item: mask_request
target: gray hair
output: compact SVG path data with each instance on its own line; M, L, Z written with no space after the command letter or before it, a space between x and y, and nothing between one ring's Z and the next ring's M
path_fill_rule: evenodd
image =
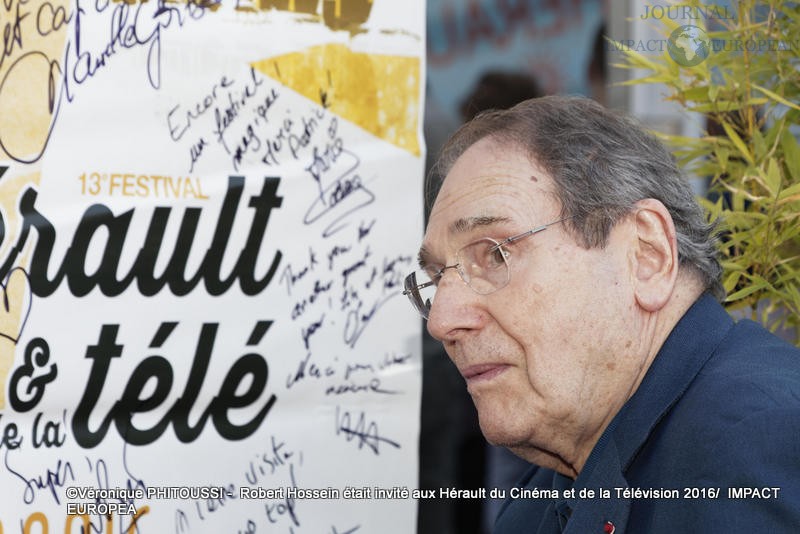
M719 301L724 300L725 292L720 280L722 271L718 257L714 224L709 224L689 185L666 148L632 119L610 111L590 99L579 97L549 96L525 101L510 109L484 112L460 128L444 146L426 184L426 201L430 207L446 175L457 159L473 144L484 138L518 147L550 174L555 184L555 193L561 205L561 217L568 217L567 228L581 246L588 248L605 247L610 232L615 224L632 211L636 202L649 198L657 199L667 207L675 225L680 265L692 269L704 285Z

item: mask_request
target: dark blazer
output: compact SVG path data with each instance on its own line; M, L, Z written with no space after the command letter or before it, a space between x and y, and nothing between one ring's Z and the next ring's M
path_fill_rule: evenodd
M550 470L533 467L520 482L518 487L558 489L560 499L507 499L496 521L494 534L553 533L598 534L753 533L800 533L800 350L780 340L750 320L735 322L713 298L705 294L691 307L669 335L639 387L603 433L575 482ZM594 498L580 498L590 489L596 493Z

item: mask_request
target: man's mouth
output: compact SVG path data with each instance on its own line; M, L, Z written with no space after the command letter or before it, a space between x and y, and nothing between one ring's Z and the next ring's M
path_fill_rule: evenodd
M509 366L505 364L479 364L477 365L473 365L461 370L461 374L468 383L473 382L477 382L486 380L490 380L494 378L505 371Z

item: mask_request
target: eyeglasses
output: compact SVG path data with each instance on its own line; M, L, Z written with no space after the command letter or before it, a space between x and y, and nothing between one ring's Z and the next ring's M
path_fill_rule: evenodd
M407 296L416 310L427 320L432 305L439 281L447 269L455 269L465 284L478 294L487 295L505 287L510 279L508 260L510 253L505 246L542 231L567 219L563 218L498 241L487 237L465 245L456 254L454 264L441 267L437 270L423 269L412 272L405 277L403 294Z

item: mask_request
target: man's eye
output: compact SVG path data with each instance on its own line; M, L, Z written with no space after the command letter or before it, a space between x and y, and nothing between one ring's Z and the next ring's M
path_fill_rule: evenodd
M497 266L505 263L505 260L508 258L509 252L500 245L493 245L488 249L487 254L487 264Z
M441 278L442 271L441 267L435 266L426 266L423 270L429 279L438 285L438 279Z

